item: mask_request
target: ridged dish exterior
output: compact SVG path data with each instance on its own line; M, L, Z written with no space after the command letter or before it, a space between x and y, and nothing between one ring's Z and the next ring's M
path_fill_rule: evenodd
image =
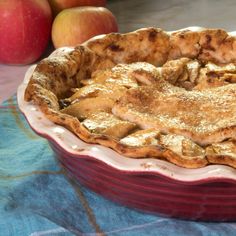
M93 157L89 156L72 155L61 148L57 143L50 141L50 144L62 166L67 170L70 176L97 193L116 202L123 204L127 206L153 213L171 217L174 217L191 220L216 221L232 221L236 220L236 184L223 179L209 180L209 182L201 181L193 184L174 180L161 175L157 173L127 172L118 170L100 161Z
M236 221L236 170L230 167L221 165L208 166L197 169L185 169L160 160L146 159L139 160L131 159L119 155L110 149L105 147L100 147L93 149L94 145L84 143L67 130L48 121L35 105L24 101L24 93L29 79L32 73L34 68L31 68L26 74L24 82L20 86L18 90L18 102L20 109L25 116L32 129L38 134L48 140L58 160L68 173L70 177L99 194L109 199L127 206L133 208L156 214L190 220L213 221Z

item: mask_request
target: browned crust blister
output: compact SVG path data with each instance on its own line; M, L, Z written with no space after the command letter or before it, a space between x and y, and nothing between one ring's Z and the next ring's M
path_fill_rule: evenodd
M166 143L169 134L162 133L152 136L147 132L148 139L145 138L142 145L132 146L121 140L126 137L114 137L110 136L108 131L101 133L93 132L86 128L86 122L82 122L77 118L61 111L59 101L62 98L68 97L72 94L71 89L82 86L83 80L89 80L95 71L112 68L116 65L120 63L147 62L155 66L161 66L168 61L184 57L198 60L200 63L213 62L219 64L236 63L236 40L226 32L220 29L202 29L197 31L185 30L168 33L160 29L152 28L146 28L125 34L113 33L100 38L91 40L84 44L73 48L60 49L56 50L53 54L39 63L31 77L25 92L25 100L30 101L39 106L48 119L58 124L65 126L83 140L87 142L100 144L111 148L121 154L135 158L143 158L152 157L167 160L177 165L189 168L198 168L212 163L226 164L236 168L235 140L228 140L221 144L213 144L206 147L201 147L190 140L185 138L180 138L176 141L180 148L177 148L172 141ZM134 132L140 132L134 126L131 133L125 136L135 138ZM197 150L194 155L191 156L191 150ZM145 74L145 71L135 72L138 74ZM149 80L152 81L152 75Z

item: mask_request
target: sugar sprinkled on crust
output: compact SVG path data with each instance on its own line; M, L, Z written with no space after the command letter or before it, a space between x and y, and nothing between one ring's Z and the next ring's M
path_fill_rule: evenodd
M190 58L202 64L210 62L215 63L219 65L236 62L236 41L235 37L220 29L201 29L193 30L187 29L169 33L157 28L146 28L125 34L114 33L95 38L82 45L72 48L58 49L47 58L39 62L30 80L25 93L25 101L31 101L38 105L44 114L52 121L58 124L65 126L83 140L90 143L97 143L111 148L122 154L135 158L141 158L152 157L164 159L183 167L194 168L204 166L210 163L221 163L235 167L236 165L235 154L235 142L229 140L230 144L227 143L227 156L225 153L225 143L221 144L215 144L208 143L206 147L198 147L191 138L184 135L177 139L169 134L162 133L161 129L156 131L159 135L151 137L152 143L148 133L134 129L127 137L131 135L129 139L123 138L123 141L103 133L94 133L87 129L78 118L62 112L59 101L64 98L72 96L72 88L84 86L85 81L91 81L91 76L96 74L99 71L108 70L120 63L124 64L128 64L128 72L130 76L136 80L139 86L149 86L164 75L158 67L163 65L168 61L185 57L189 59L183 59L180 74L175 80L174 85L169 83L162 87L163 90L167 90L174 86L176 91L187 89L192 89L196 83L195 79L187 81L190 71L187 64ZM154 69L150 66L143 66L140 64L142 70L129 66L136 62L145 62L154 65ZM145 145L130 145L124 140L135 140L135 138ZM228 127L223 133L233 133L228 138L235 139L235 131ZM202 84L203 88L206 84L210 89L213 84L208 81ZM178 140L178 150L171 144ZM200 73L197 67L192 78ZM133 137L132 132L138 132ZM223 81L220 85L224 86L225 82ZM232 86L232 93L236 89ZM184 86L184 88L175 87L180 86ZM114 98L114 107L116 102ZM228 76L227 78L235 79Z

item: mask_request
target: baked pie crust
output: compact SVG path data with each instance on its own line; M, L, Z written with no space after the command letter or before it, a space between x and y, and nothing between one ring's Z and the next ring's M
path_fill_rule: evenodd
M221 29L207 29L199 28L195 30L189 29L172 32L168 32L155 28L146 28L125 34L114 33L92 39L84 44L71 48L64 48L58 49L47 58L38 63L25 91L25 100L37 104L48 119L69 129L85 142L100 144L111 148L121 154L134 158L145 158L152 157L167 160L179 166L190 168L196 168L211 164L224 164L236 168L236 38Z

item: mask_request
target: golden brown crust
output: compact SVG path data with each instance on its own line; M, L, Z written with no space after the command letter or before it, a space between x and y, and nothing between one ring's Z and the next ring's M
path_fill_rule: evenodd
M199 55L201 48L199 44L200 36L199 32L195 32L188 30L185 30L181 31L175 32L170 35L170 49L168 59L172 60L173 59L177 59L182 57L195 58Z
M167 59L169 51L169 35L161 29L151 28L147 28L145 29L141 29L134 32L129 33L125 34L113 33L103 38L93 40L89 41L85 45L100 56L104 56L112 60L115 64L122 63L130 63L140 61L144 61L152 64L157 66L163 64Z
M191 139L198 144L205 146L214 143L220 142L230 138L236 139L236 84L232 84L228 85L201 91L190 91L182 90L173 92L176 88L171 89L168 91L159 90L159 87L154 84L149 86L139 86L141 87L131 89L124 94L117 102L113 108L113 114L125 120L136 123L141 129L153 128L157 129L164 133L170 133L183 135ZM160 79L159 83L162 83Z
M234 140L230 140L220 143L213 144L206 148L206 153L208 161L211 163L223 164L233 166L235 169L236 167L236 161L235 163L236 157L236 141Z
M228 35L224 30L216 29L202 29L198 31L187 30L168 33L160 29L152 28L148 28L125 34L110 34L103 37L91 40L84 44L73 48L58 49L50 56L39 63L36 68L30 80L25 92L25 100L37 104L44 114L52 121L58 124L65 126L83 140L90 143L97 143L112 148L121 154L135 158L141 158L152 157L164 159L183 167L192 168L202 167L210 163L217 163L224 164L236 167L235 152L235 142L229 145L231 152L226 153L222 152L217 154L212 151L216 147L213 145L224 145L222 144L211 144L207 147L200 147L189 138L182 136L178 138L178 148L172 143L176 142L177 135L168 138L156 128L155 132L160 135L154 136L150 135L149 131L133 130L134 124L131 133L127 135L122 127L132 127L132 124L121 123L122 130L114 137L110 134L116 126L106 127L106 131L99 133L94 133L83 125L82 119L94 120L93 113L88 113L86 117L79 117L79 119L62 111L60 105L60 99L71 96L72 94L71 89L85 85L90 83L92 79L97 77L97 72L101 70L112 68L120 63L146 62L156 66L161 66L168 61L179 58L183 58L181 62L169 62L162 68L166 69L165 73L158 68L151 69L151 65L140 67L143 69L134 69L131 64L126 71L134 80L134 84L141 84L145 86L156 83L162 75L165 79L175 85L174 91L182 91L186 89L191 90L197 83L196 78L199 72L199 64L192 72L188 67L189 59L195 59L200 63L213 62L218 64L236 62L236 41L234 37ZM124 133L127 137L132 136L134 131L136 136L144 145L131 145L122 137ZM221 131L224 135L231 133L231 138L235 138L235 130L229 128ZM159 84L159 89L166 91L170 90L173 86L168 83L164 85ZM202 88L213 86L203 77ZM177 78L173 77L169 68L173 69L173 65L176 66ZM234 75L230 74L225 80L229 80L234 81ZM215 86L224 86L226 83L220 83ZM149 138L148 141L144 138L146 134ZM109 109L102 112L110 112ZM112 100L111 104L117 101ZM167 144L165 140L169 140ZM151 142L148 146L147 142Z

